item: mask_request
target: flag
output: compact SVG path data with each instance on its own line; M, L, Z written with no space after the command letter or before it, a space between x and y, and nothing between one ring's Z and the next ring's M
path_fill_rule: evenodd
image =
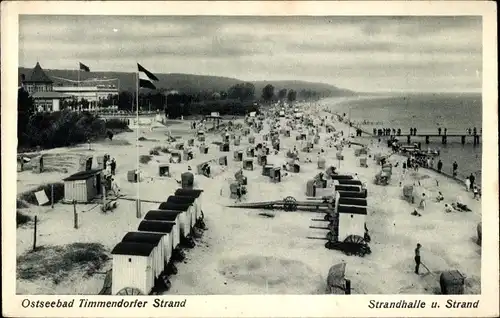
M80 62L79 65L79 70L86 72L90 72L90 68L89 67L85 65Z
M136 65L138 65L139 79L139 87L141 88L145 88L156 89L155 84L154 86L153 81L158 81L158 78L139 64Z

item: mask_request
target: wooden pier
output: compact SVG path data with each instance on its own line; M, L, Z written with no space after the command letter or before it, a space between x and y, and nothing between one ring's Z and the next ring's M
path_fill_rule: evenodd
M439 134L435 133L422 133L414 134L402 133L398 130L396 134L378 134L380 133L374 134L370 133L364 130L359 129L356 136L360 137L364 135L377 138L392 137L400 138L405 136L407 144L412 144L412 137L416 137L425 138L425 143L429 145L431 138L434 139L439 138L442 144L446 144L450 138L460 138L461 143L462 145L470 141L475 145L479 145L482 135L480 134L454 133Z
M408 134L405 134L407 141L408 144L411 144L411 137L424 137L425 139L425 143L429 145L431 137L432 138L438 138L440 139L442 144L447 144L449 138L460 138L461 144L465 144L468 140L472 141L473 145L477 145L481 143L480 142L481 135L475 134L476 135L470 134L472 135L464 134L427 134L423 133L425 134L416 134L412 135Z

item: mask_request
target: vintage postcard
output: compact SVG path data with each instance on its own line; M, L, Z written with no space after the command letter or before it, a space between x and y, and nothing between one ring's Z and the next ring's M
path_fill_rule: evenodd
M495 3L476 1L375 2L284 1L240 2L166 2L10 1L1 3L2 43L2 297L5 316L26 317L495 317L499 315L497 43Z

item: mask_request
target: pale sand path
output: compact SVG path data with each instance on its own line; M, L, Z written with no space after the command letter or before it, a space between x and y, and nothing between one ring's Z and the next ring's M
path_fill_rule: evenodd
M229 184L226 178L231 178L242 163L233 161L233 145L228 155L229 166L223 170L217 165L211 166L215 176L210 179L197 175L195 180L204 191L204 208L208 230L195 248L188 252L187 262L178 265L179 273L171 278L173 288L165 294L300 294L323 293L329 267L343 260L347 261L346 277L352 280L353 293L390 294L394 293L429 294L438 286L439 270L458 269L468 275L466 293L480 293L480 247L475 244L476 225L480 220L480 202L471 199L471 195L460 186L432 172L421 169L418 174L431 176L422 181L422 190L433 199L436 193L435 180L439 181L441 190L449 203L459 194L474 213L444 213L441 204L428 201L427 209L420 218L409 215L413 207L401 199L402 190L398 185L400 168L395 168L392 184L386 187L373 185L372 180L379 168L369 159L369 168L358 168L358 159L354 157L354 148L345 148L345 160L341 162L340 172L356 172L368 186L369 214L367 221L372 239L372 254L362 258L325 249L323 241L306 239L307 236L325 236L325 231L309 229L309 225L321 225L310 219L322 217L320 213L276 211L274 219L258 216L259 210L230 209L223 206L233 203L229 197ZM80 214L81 229L73 230L72 207L58 204L53 212L50 208L33 208L31 214L40 209L40 244L58 244L74 242L100 242L110 249L119 242L126 232L135 230L140 221L135 216L134 202L120 201L120 207L112 214L104 215L97 209ZM315 162L317 154L313 152L302 157L309 156L314 162L310 164L302 164L300 173L287 175L280 184L272 184L268 178L261 176L261 169L258 165L253 172L244 171L249 180L247 202L277 200L289 195L305 201L305 182L319 172ZM153 178L141 183L141 198L160 201L166 199L178 187L173 178L157 178L157 161L168 161L168 155L156 156L153 161L141 167L146 177ZM126 182L126 171L136 166L135 146L112 146L95 144L95 153L107 152L116 157L118 162L118 180L123 192L133 195L137 185ZM36 281L37 285L52 288L57 293L71 293L96 294L102 286L103 276L97 275L89 280L75 274L72 280L53 287L49 282ZM417 242L423 244L422 261L436 274L416 276L413 272L413 250ZM141 141L140 154L146 154L156 145L165 144L165 128L150 132L148 128L140 133L150 139L157 139L164 142ZM17 255L32 247L32 229L28 227L17 230ZM294 147L296 131L290 138L282 138L280 156L269 156L269 162L281 165L285 160L286 149ZM210 145L209 153L203 160L196 149L196 160L189 163L194 169L197 162L222 156L216 145ZM191 135L188 122L169 126L173 135ZM31 283L19 282L17 292L48 293ZM42 183L42 176L24 172L23 180L32 184ZM328 165L337 165L334 149L325 148ZM187 168L187 162L172 166L173 174L178 177ZM114 139L125 139L134 144L135 132L117 135ZM157 207L157 204L143 203L143 212ZM212 140L220 141L220 136L208 135L207 144ZM242 137L241 150L248 146L247 139ZM335 123L336 128L347 130L345 124ZM376 153L385 147L373 146ZM81 205L79 211L93 207ZM59 153L75 149L58 149Z

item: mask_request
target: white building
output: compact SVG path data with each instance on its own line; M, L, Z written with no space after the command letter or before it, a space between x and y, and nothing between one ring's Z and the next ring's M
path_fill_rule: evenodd
M108 98L109 95L118 95L119 93L118 88L114 85L90 85L87 83L83 83L79 86L53 86L53 91L65 94L73 97L79 100L84 99L92 103Z

